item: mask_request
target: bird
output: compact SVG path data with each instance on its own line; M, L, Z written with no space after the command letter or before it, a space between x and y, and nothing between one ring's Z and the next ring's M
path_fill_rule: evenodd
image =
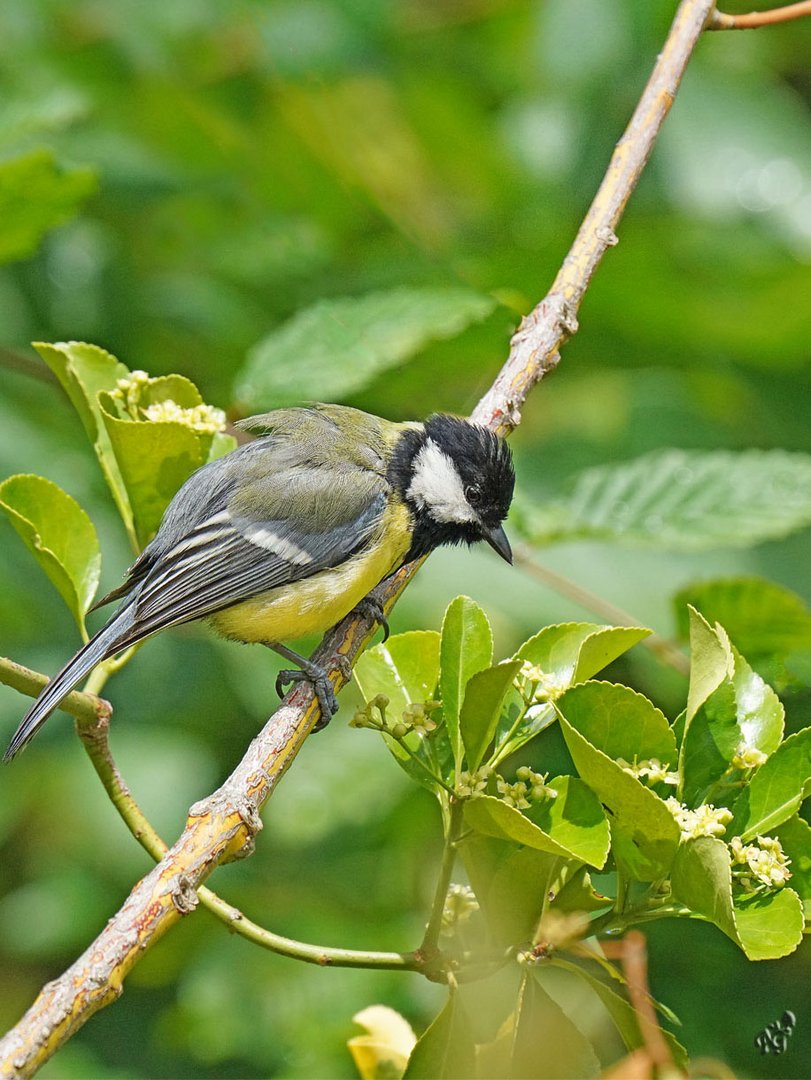
M511 453L505 441L483 426L447 413L435 413L423 421L393 422L345 405L317 404L276 410L240 421L236 426L256 437L195 471L171 498L156 534L127 572L122 584L90 609L121 601L108 621L45 686L17 728L3 759L8 762L28 743L68 693L99 663L169 627L204 618L225 638L266 645L298 667L278 674L277 691L292 682L311 680L324 725L339 707L325 670L292 650L283 642L330 629L359 604L389 631L380 605L367 594L403 565L445 545L472 544L484 539L507 563L513 558L503 524L512 500L515 478Z

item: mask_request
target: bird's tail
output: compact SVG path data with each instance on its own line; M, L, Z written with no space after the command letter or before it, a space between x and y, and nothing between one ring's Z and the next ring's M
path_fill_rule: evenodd
M134 603L130 601L121 607L108 623L77 652L73 657L46 685L21 722L2 759L8 763L32 738L37 731L57 708L63 699L97 664L113 655L122 647L122 643L134 621Z

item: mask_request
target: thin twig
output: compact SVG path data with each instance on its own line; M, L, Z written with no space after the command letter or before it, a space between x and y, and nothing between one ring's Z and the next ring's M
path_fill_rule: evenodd
M38 696L49 680L45 675L15 662L5 657L0 657L0 681L21 693L33 697ZM109 716L112 710L110 704L95 694L82 691L73 691L60 701L59 708L78 719L93 723L102 715Z
M262 947L279 954L322 966L418 970L423 966L421 957L416 953L383 952L325 947L297 941L275 933L248 919L242 911L205 886L201 886L196 890L200 903L232 931ZM77 722L77 730L94 767L110 799L132 835L156 862L160 861L169 849L144 813L122 776L109 747L109 716L99 716L92 723L83 718Z
M644 934L637 930L629 930L622 939L622 963L630 1001L637 1015L640 1029L649 1057L660 1075L667 1070L676 1071L670 1050L660 1028L648 986L646 940Z
M561 595L565 596L614 625L637 627L643 625L630 613L586 589L564 576L537 562L531 549L522 544L514 547L514 562L530 576L547 585ZM684 675L689 676L690 670L689 660L673 641L653 633L639 643L657 656L661 661Z
M0 345L0 366L15 371L35 380L58 385L56 378L47 366L39 359L26 354Z
M308 685L296 687L254 740L239 765L218 791L191 808L184 832L158 865L135 886L126 902L82 956L62 975L48 984L14 1029L0 1043L0 1069L5 1076L30 1076L97 1010L120 995L125 977L149 947L198 903L197 890L218 864L250 854L262 823L258 814L315 723L319 711ZM641 174L713 4L713 0L682 0L666 41L627 130L618 145L599 190L550 293L522 323L512 341L509 357L490 390L474 409L472 419L504 434L519 423L521 408L531 388L557 363L559 347L576 331L576 312L605 250L616 243L615 228ZM314 659L328 670L336 691L344 685L346 661L353 662L372 635L372 625L365 615L351 615L324 640ZM388 613L419 566L411 563L376 592Z
M811 0L801 0L803 1L763 12L755 11L744 14L728 14L718 11L713 12L707 27L708 30L736 30L760 28L799 19L811 15Z
M459 837L459 831L462 819L462 803L455 799L450 802L441 868L437 881L434 898L429 919L419 952L430 959L438 950L438 945L447 898L457 851L456 847Z

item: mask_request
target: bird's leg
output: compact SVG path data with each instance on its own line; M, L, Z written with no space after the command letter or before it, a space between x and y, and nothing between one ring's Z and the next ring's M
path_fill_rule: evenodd
M276 681L276 690L279 696L283 697L285 693L284 686L289 683L297 683L303 681L310 681L320 708L321 716L313 730L320 730L327 726L331 718L338 710L338 702L326 670L317 664L279 643L267 643L268 647L290 661L296 663L300 669L287 669L279 672Z
M379 623L383 631L383 643L387 640L390 634L390 628L382 605L373 593L369 593L357 603L354 610L359 612L363 615Z

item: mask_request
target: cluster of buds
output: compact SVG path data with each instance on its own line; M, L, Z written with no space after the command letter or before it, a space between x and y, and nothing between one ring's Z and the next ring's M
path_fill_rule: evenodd
M356 711L349 725L358 728L368 728L383 732L400 741L412 731L423 737L436 729L436 724L428 714L439 707L439 703L432 701L411 704L403 711L401 720L393 721L386 717L386 710L390 703L390 699L386 695L378 694L368 702L365 707ZM375 717L376 712L379 718Z
M557 796L557 791L547 785L548 774L540 774L535 772L527 766L522 766L517 770L515 783L510 784L501 777L497 777L496 784L497 791L501 800L508 805L520 810L528 809L533 803Z
M448 890L442 915L441 930L443 934L448 935L452 933L456 926L468 920L474 912L479 911L479 904L472 889L468 885L451 884Z
M738 748L736 753L732 760L732 766L736 769L742 771L749 771L759 767L765 763L768 757L764 752L754 747L747 746L744 742Z
M365 728L381 731L390 731L386 716L386 709L391 701L385 694L378 694L367 702L364 707L356 711L350 723L350 727ZM375 711L378 715L379 719L374 716Z
M223 410L206 404L201 404L186 408L170 399L145 405L143 403L144 394L152 380L146 372L139 370L134 370L126 377L118 380L115 389L111 391L111 397L121 404L124 412L136 421L167 422L179 423L201 434L216 434L225 430L226 418Z
M528 661L524 661L516 677L516 685L527 705L549 703L560 697L568 688L568 684L566 680L544 672L538 665L534 665Z
M125 411L134 419L141 419L141 404L142 396L150 381L150 377L145 371L139 370L130 371L128 376L118 380L115 389L110 392L111 397L122 404Z
M662 763L656 758L646 759L639 761L635 758L632 764L621 758L617 758L617 763L626 772L633 776L650 784L662 783L672 786L677 786L679 782L678 772L671 771L668 763Z
M499 798L508 805L520 810L528 809L535 802L556 797L557 791L547 784L548 774L536 773L527 766L521 766L516 773L516 782L510 783L499 774L495 774L495 788ZM491 767L485 766L477 770L460 772L455 787L456 795L460 798L472 799L485 794L490 778L494 775Z
M683 840L706 836L711 837L721 837L725 834L726 828L733 818L731 811L724 807L715 808L712 804L703 804L693 811L678 801L674 796L664 802L673 815L681 831L681 839Z
M782 888L792 876L789 869L790 860L786 855L779 840L768 836L758 836L755 844L744 844L740 837L733 837L729 844L733 867L733 875L738 883L748 892L753 892L764 886L771 888Z

